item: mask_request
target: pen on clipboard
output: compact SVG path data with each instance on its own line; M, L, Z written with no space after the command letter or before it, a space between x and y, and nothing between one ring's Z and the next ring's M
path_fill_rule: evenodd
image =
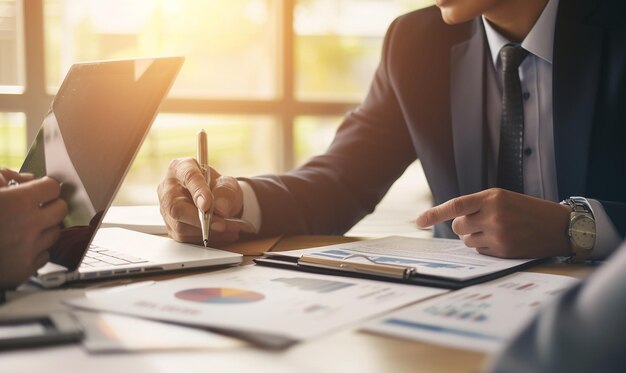
M318 257L313 255L305 255L301 256L297 263L299 266L310 267L314 267L334 270L372 275L389 278L401 279L405 280L408 279L417 273L416 268L402 265L386 263L380 263L373 259L367 256L357 254L343 259L327 258ZM349 259L359 257L366 259L369 263L350 262Z
M199 130L197 138L197 161L201 170L202 174L210 188L211 179L210 168L208 164L208 156L207 135L204 130ZM203 243L205 247L208 247L209 239L211 218L212 218L214 207L213 198L210 198L212 202L208 212L202 211L199 207L199 216L201 224Z

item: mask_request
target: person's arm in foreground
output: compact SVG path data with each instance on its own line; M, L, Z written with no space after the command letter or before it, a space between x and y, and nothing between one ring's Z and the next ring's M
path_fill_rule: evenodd
M498 372L612 372L626 369L626 272L626 241L613 255L609 260L585 281L570 289L552 303L545 305L534 319L498 356L492 363L491 370Z
M60 187L58 182L48 176L33 181L33 176L29 174L21 174L5 169L0 169L0 289L11 289L21 284L38 269L48 262L49 257L47 249L58 239L60 232L60 224L67 213L67 206L64 200L60 199ZM11 180L17 181L19 185L9 186Z

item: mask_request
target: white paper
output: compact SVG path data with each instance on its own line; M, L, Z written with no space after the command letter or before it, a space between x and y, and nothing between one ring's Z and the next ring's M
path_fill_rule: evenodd
M458 280L467 280L521 265L530 261L526 259L520 260L502 259L479 254L473 249L466 247L461 240L412 238L397 236L391 236L385 238L353 242L322 247L284 252L266 252L266 256L272 256L279 255L297 257L304 255L311 255L325 258L342 260L349 257L348 261L359 262L374 262L384 264L394 264L414 267L418 274L429 275Z
M45 334L45 329L43 325L34 321L33 323L20 324L14 325L4 325L0 326L0 340L17 338L21 338L35 336L41 336Z
M91 293L89 298L68 301L70 305L82 308L120 313L135 316L199 326L226 329L237 332L266 334L296 340L311 338L383 313L413 302L446 292L446 290L416 286L357 279L332 277L257 266L247 266L160 282L151 286L146 286L117 293Z
M403 309L385 316L367 325L364 330L410 339L424 341L464 349L490 352L495 350L508 340L538 312L540 306L554 298L566 288L579 281L571 277L537 273L521 272L497 280L456 291Z
M207 331L125 316L104 313L76 312L76 316L85 330L85 338L82 343L88 351L93 353L114 352L127 352L165 350L182 350L197 349L220 350L247 346L244 342Z

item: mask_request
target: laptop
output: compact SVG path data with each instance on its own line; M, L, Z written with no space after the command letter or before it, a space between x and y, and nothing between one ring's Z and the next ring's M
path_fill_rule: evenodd
M79 63L71 67L61 86L25 159L20 171L33 173L37 177L50 176L61 182L61 197L67 202L69 212L62 224L63 228L59 240L49 249L50 260L32 279L45 287L55 287L67 282L197 267L237 264L241 262L241 255L219 250L178 243L170 239L119 229L108 229L98 233L98 239L94 239L103 218L122 182L156 115L161 102L168 92L184 61L182 57L157 58Z

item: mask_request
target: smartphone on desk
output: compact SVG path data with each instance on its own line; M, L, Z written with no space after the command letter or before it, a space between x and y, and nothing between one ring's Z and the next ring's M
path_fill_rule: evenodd
M0 319L0 350L4 350L56 344L76 342L81 341L84 335L82 327L74 317L68 313L53 313L53 314L37 317L5 319Z

